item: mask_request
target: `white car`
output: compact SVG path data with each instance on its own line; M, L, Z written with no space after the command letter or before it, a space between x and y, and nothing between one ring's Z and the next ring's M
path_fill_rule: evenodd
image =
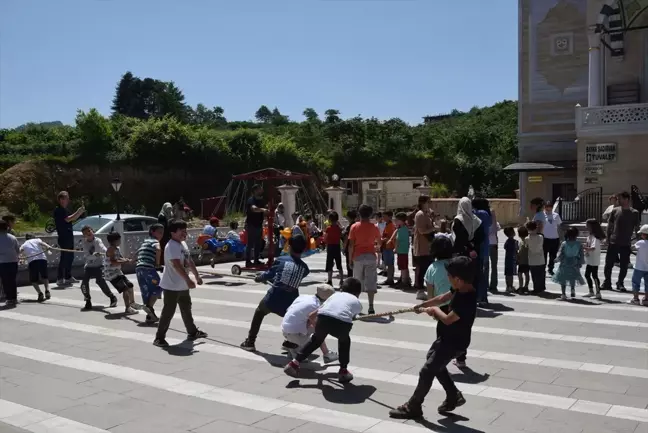
M91 227L96 234L107 234L114 231L117 215L115 214L105 214L90 216L80 219L73 224L73 230L75 235L82 235L81 230L86 225ZM124 232L138 232L147 231L151 225L157 223L157 218L148 216L128 214L120 214L120 219L123 224L123 228Z

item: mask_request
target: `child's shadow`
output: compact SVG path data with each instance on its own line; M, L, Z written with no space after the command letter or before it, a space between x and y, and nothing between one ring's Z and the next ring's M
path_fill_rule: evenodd
M241 286L247 284L242 282L222 281L212 281L205 284L210 285L220 285L230 287L236 287Z
M462 374L456 374L452 373L451 375L454 380L461 383L472 384L477 384L482 383L488 380L490 376L488 373L480 374L476 372L470 368L466 366L467 367L458 367Z
M309 385L304 385L300 384L299 380L294 380L288 383L287 388L316 389L320 389L324 398L331 403L342 404L362 404L372 396L376 390L375 386L365 385L354 385L350 383L342 384L335 386L328 383L324 383L325 379L328 382L338 384L339 382L330 380L337 377L337 373L316 374L318 373L302 371L305 378L317 378L317 384Z

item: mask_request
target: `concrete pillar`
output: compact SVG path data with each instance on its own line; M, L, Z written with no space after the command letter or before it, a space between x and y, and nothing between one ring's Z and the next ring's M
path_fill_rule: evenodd
M291 227L294 223L292 215L296 210L296 193L299 189L297 186L286 184L276 187L276 189L281 193L281 201L284 207L285 227Z
M327 206L337 212L340 218L344 217L342 216L342 194L346 191L344 188L333 186L325 189L324 191L328 194L329 200Z
M519 215L521 217L525 217L527 213L527 208L529 205L527 201L527 194L528 172L519 172L519 204L520 202Z
M602 105L602 90L603 86L602 77L601 48L600 34L594 33L588 33L589 45L589 74L588 97L588 106L593 107Z
M421 185L416 188L420 195L424 195L431 196L431 187L427 185Z

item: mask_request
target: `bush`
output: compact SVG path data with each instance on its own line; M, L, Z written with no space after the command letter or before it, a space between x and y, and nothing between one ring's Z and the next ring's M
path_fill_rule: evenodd
M25 221L30 222L35 222L42 218L41 212L39 207L35 202L30 202L22 213L22 217Z

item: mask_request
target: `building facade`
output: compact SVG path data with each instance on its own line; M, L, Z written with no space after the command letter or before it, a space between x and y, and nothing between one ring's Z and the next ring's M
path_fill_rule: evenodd
M416 205L421 192L420 188L424 185L423 175L420 177L388 177L354 178L344 178L340 180L340 186L346 190L343 199L343 205L348 209L355 208L360 205L364 204L372 206L375 211L379 211L410 208Z
M520 172L520 200L523 213L528 212L528 203L534 196L554 201L559 197L571 201L587 198L597 202L614 193L636 186L645 193L648 189L648 166L646 156L648 152L648 0L519 0L519 162L504 169Z

